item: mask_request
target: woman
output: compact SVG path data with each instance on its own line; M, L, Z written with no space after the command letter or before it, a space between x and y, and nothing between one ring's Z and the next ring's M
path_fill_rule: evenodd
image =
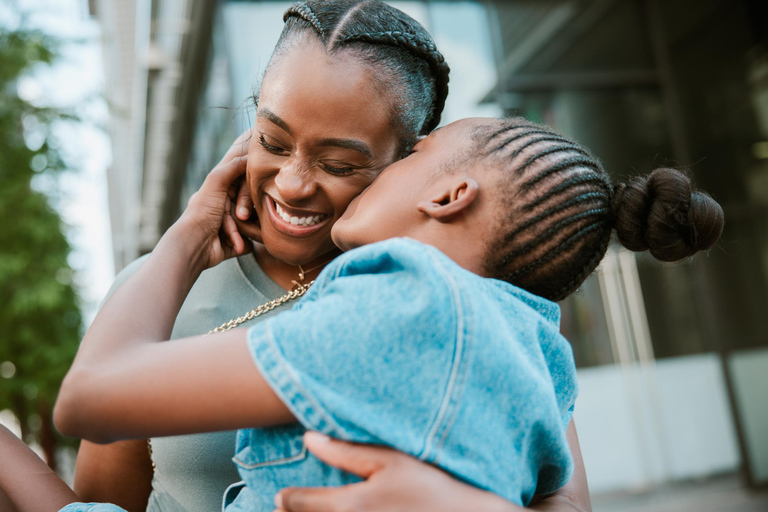
M381 2L300 2L285 12L286 25L269 64L261 89L254 133L248 148L247 192L254 204L253 220L240 222L239 230L256 242L253 254L233 259L203 273L180 312L173 333L173 338L202 334L245 313L246 309L285 295L285 290L310 282L337 253L330 237L330 228L349 203L387 165L407 153L419 135L426 134L437 126L447 93L448 69L427 32L411 18ZM153 461L148 458L147 442L126 442L104 447L83 442L78 459L75 488L83 500L114 502L130 510L211 510L219 507L224 488L239 479L230 460L235 432L154 439L152 443ZM445 493L466 493L482 510L484 498L497 505L497 499L456 482L444 480ZM578 505L589 507L577 443L572 445L577 461ZM236 144L224 160L235 159L241 146ZM137 268L137 262L120 275L118 284ZM433 469L425 465L414 471L431 476ZM437 494L425 497L443 510ZM568 431L572 443L576 440L572 424ZM249 198L240 196L238 211ZM562 498L552 498L544 503L551 505ZM568 486L561 492L567 501Z

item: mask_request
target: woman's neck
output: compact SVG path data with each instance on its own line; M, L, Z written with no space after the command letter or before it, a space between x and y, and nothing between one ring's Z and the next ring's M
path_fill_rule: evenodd
M268 252L263 244L254 242L254 249L253 254L263 272L275 282L286 290L292 289L297 281L301 284L308 283L317 277L325 266L342 252L337 250L324 254L305 264L301 265L301 269L296 265L289 264L273 256Z

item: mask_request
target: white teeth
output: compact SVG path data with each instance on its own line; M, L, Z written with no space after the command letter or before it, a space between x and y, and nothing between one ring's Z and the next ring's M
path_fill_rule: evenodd
M274 204L277 213L280 218L287 223L294 225L305 226L312 226L319 223L323 219L325 218L325 215L320 215L305 217L290 216L289 214L282 209L280 205L275 202Z

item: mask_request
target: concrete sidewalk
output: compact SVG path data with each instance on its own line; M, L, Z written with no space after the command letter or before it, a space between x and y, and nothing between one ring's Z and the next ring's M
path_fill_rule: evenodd
M754 490L746 488L738 475L726 475L703 480L677 483L638 492L623 492L592 496L593 512L768 512L768 489Z

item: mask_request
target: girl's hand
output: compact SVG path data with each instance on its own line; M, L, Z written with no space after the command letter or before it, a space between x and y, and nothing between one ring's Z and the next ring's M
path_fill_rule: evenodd
M233 156L228 152L224 159L209 173L200 189L190 199L186 209L177 223L172 228L180 238L200 249L203 267L210 268L229 258L243 254L252 248L251 243L246 243L235 222L234 208L238 190L246 169L247 156L243 155Z
M304 437L305 444L312 453L326 463L365 478L363 482L340 487L314 488L289 488L281 490L276 499L276 512L338 512L350 510L372 512L393 512L407 510L417 510L423 512L464 512L468 511L497 512L522 512L526 510L489 492L484 491L453 479L445 472L392 449L354 444L337 441L317 433L309 432Z

